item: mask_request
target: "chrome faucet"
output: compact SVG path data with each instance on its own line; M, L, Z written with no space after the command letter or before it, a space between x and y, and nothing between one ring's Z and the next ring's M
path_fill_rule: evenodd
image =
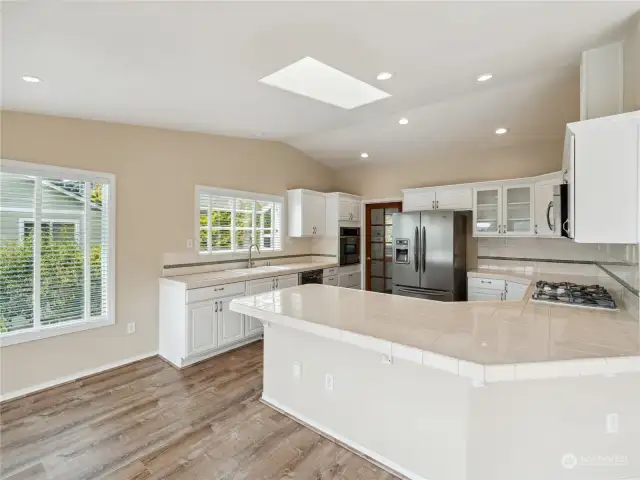
M260 254L260 250L258 245L254 243L251 245L249 249L249 257L248 268L252 268L256 262L252 261L252 251L253 247L255 247L258 253L259 254Z

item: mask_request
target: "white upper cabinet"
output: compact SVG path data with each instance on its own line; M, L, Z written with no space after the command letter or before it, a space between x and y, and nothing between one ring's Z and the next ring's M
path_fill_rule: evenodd
M339 221L346 221L359 222L361 217L361 204L360 200L353 197L348 197L342 194L339 194Z
M622 41L586 51L582 53L580 75L580 119L585 120L623 113L623 79L624 71L623 62L624 58Z
M569 218L565 229L576 242L585 243L636 243L638 239L638 164L640 160L640 111L567 124L564 166L566 179L568 183Z
M403 190L403 211L407 212L410 211L419 211L435 209L436 193L436 188L426 188L420 189Z
M300 189L288 191L288 235L291 237L306 237L321 236L325 234L326 218L326 205L325 194L308 190Z
M534 187L532 183L522 184L506 185L503 187L502 200L502 233L506 235L519 236L526 236L534 234Z
M561 237L560 225L556 225L556 208L560 207L554 203L554 188L562 183L562 177L560 173L550 178L542 180L536 181L534 188L534 235L541 237Z
M445 210L471 210L473 205L472 187L468 185L457 186L411 189L407 190L403 190L403 211L416 211L442 209Z
M472 188L469 186L459 187L453 186L455 187L450 187L436 188L436 209L459 210L471 210L473 205L472 192Z
M494 236L502 234L502 194L503 192L501 184L496 186L475 188L473 195L473 212L474 236Z

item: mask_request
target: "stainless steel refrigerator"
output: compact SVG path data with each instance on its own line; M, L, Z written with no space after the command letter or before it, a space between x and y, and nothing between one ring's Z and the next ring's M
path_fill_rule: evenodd
M397 213L393 215L393 294L443 301L466 301L466 244L467 214L459 211L432 211Z

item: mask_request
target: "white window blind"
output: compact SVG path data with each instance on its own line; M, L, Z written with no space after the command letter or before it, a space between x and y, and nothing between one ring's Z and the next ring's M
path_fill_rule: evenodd
M53 327L108 318L112 313L113 279L111 233L113 218L111 203L111 186L108 179L69 169L12 162L9 167L2 166L0 172L0 337L21 332L38 331Z
M247 251L252 244L257 244L261 251L277 251L282 249L282 220L283 198L244 192L238 192L202 187L198 187L197 203L199 223L199 251L203 254L225 252L238 252Z

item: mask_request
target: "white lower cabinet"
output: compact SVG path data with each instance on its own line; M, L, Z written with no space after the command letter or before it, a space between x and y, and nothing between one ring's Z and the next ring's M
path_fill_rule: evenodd
M515 301L522 300L530 285L516 282L493 278L468 277L468 290L467 295L468 301Z
M219 344L220 346L234 343L242 340L245 336L245 326L244 315L231 311L229 307L230 301L236 297L231 297L218 301L218 310L217 314L218 324L218 332Z
M293 275L288 275L257 280L247 282L247 295L255 295L269 292L285 288L293 287L298 285L298 274ZM257 334L263 332L263 324L259 319L247 316L245 320L245 336Z
M338 286L339 282L338 279L338 275L334 275L332 276L324 277L323 280L323 284L328 285L334 286Z
M468 301L499 301L503 300L504 293L496 291L488 290L468 290Z
M186 350L187 356L202 353L217 347L218 337L216 323L216 317L215 306L218 302L209 301L193 304L187 306L187 345Z

